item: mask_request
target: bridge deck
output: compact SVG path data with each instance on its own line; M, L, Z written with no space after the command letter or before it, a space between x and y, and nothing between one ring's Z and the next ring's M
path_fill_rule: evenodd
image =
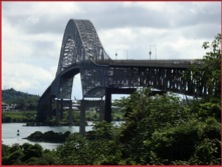
M201 62L197 60L191 59L181 59L175 60L177 59L171 60L139 60L129 59L127 60L96 60L95 63L101 65L119 66L126 66L137 67L135 66L144 67L150 67L175 68L188 68L190 65L195 64L201 64Z

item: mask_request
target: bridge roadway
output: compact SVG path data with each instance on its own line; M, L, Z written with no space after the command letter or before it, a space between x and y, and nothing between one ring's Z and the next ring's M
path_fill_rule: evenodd
M159 60L161 59L155 60L147 60L143 59L139 60L129 59L128 60L122 59L116 60L110 59L108 60L92 60L96 65L100 65L101 66L105 65L111 67L135 67L160 68L184 69L188 69L191 65L201 65L202 62L200 60L188 59L173 59L169 60L165 59ZM73 76L79 73L79 64L77 63L75 64L73 64L67 67L62 71L61 71L59 75L62 76Z
M100 97L104 96L106 88L121 88L126 87L130 88L145 87L152 87L157 89L190 95L198 94L199 95L206 94L206 88L204 84L202 85L196 81L192 79L192 73L188 70L192 65L196 65L201 66L202 64L200 60L193 60L189 59L185 60L146 60L92 60L90 61L82 62L81 68L80 73L82 77L83 82L82 86L84 91L83 92L84 97ZM187 78L183 78L186 73Z
M124 60L126 59L115 60L111 59L113 60L95 60L94 62L99 65L120 66L118 67L146 67L163 68L182 68L186 69L190 67L190 65L195 64L201 64L201 61L192 59L170 59L172 60L167 59L149 60L145 60L141 59L141 60L130 59Z

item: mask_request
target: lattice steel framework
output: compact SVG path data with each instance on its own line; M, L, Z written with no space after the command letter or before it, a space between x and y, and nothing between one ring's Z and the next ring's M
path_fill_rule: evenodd
M79 62L83 62L90 59L97 60L102 60L106 59L106 60L110 59L103 48L100 41L95 29L93 25L90 21L86 20L70 20L67 25L65 31L62 43L59 62L56 77L60 77L61 73L64 71L68 71L70 66L78 66ZM72 90L73 79L72 75L67 77L62 77L60 82L59 89L60 87L58 97L61 98L66 98L70 99Z
M172 91L191 95L196 94L200 95L208 93L205 84L200 85L197 81L193 80L191 72L189 77L185 79L182 77L189 67L189 64L196 61L158 61L154 62L152 61L144 63L140 61L122 62L111 60L105 51L100 41L93 24L88 20L70 20L66 26L62 42L58 67L55 78L51 84L46 90L41 97L38 104L38 115L37 117L39 121L44 121L53 114L52 107L53 101L55 98L60 99L71 99L73 80L74 75L80 73L82 86L83 97L104 97L106 88L119 88L130 87L134 88L139 87L148 87L148 86L168 91Z
M206 95L208 91L206 87L206 83L204 81L200 82L194 80L192 75L192 71L187 71L191 64L196 64L201 66L200 61L182 60L174 60L166 61L168 60L156 61L148 61L145 67L140 64L135 64L136 61L134 59L134 65L125 65L122 60L122 64L117 62L109 63L109 65L105 65L106 63L105 61L101 62L100 60L99 65L92 61L87 61L80 63L81 75L82 73L83 78L82 85L84 89L84 97L100 97L104 96L105 90L107 88L131 88L146 87L150 87L158 89L165 91L170 91L183 94L189 95L202 96ZM128 64L132 64L129 61ZM81 66L85 66L83 69Z
M103 48L100 41L95 29L92 23L88 20L75 20L71 19L66 26L62 42L58 67L55 78L51 84L46 90L41 97L38 104L38 113L40 120L45 119L52 113L51 108L52 101L54 98L71 99L72 88L73 82L73 78L79 71L79 63L90 59L97 60L109 60L109 57Z

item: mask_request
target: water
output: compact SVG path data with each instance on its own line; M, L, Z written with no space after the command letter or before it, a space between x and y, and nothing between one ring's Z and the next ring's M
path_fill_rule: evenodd
M36 131L39 131L43 133L49 131L59 132L64 133L67 131L69 131L73 133L75 132L79 132L79 126L61 126L57 127L43 126L24 126L27 124L23 123L2 123L2 144L8 145L10 146L16 143L20 144L21 145L25 143L35 144L36 143L40 144L43 148L48 149L56 149L62 143L56 143L38 142L33 142L26 140L28 139L22 139L27 137ZM92 130L92 126L86 126L86 131ZM19 136L17 136L17 130L19 130ZM92 125L92 123L89 123L89 125Z

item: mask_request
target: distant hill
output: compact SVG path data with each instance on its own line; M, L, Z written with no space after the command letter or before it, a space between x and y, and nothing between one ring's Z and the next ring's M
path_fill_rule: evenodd
M2 102L4 102L8 104L17 104L19 110L20 109L24 109L22 110L30 109L32 109L31 110L36 108L38 101L40 97L41 96L35 95L34 95L26 93L19 91L17 91L12 88L11 89L3 90L2 91Z
M26 93L19 91L17 91L12 88L10 89L2 90L2 101L7 102L5 103L12 101L17 101L19 99L27 99L32 98L37 99L41 98L37 95L34 95Z

